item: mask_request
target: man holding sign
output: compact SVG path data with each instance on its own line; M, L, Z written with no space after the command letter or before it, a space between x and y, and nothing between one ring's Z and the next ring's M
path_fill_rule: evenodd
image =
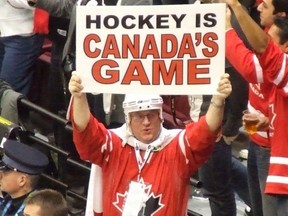
M73 97L70 117L72 121L74 142L81 158L101 167L100 181L104 185L98 185L100 192L95 199L100 204L97 209L93 209L94 213L102 213L115 216L120 215L155 215L159 216L176 215L182 216L186 215L189 192L189 178L209 157L220 130L224 111L224 102L231 92L232 88L228 74L223 74L217 88L217 94L212 97L211 104L207 113L196 123L189 123L184 130L175 129L169 130L163 128L162 99L159 95L139 94L127 94L124 101L123 106L126 122L122 127L108 130L95 118L90 113L86 95L83 91L82 79L74 73L69 83L69 89Z

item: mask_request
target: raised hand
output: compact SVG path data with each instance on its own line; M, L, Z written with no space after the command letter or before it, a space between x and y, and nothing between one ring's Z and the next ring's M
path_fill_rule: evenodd
M226 73L222 75L219 82L217 90L219 93L220 94L215 97L218 97L222 99L224 99L228 97L232 91L232 86L230 81L229 78L230 77L229 74Z
M71 94L72 95L75 97L81 97L83 95L82 91L84 87L83 87L81 79L76 73L75 70L73 73L72 71L72 74L71 78L69 82L69 86L68 87Z

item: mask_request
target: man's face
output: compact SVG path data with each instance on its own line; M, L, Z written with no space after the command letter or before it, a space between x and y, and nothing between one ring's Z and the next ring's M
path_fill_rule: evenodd
M3 191L7 193L12 197L17 197L17 194L21 187L23 177L22 179L22 175L24 174L11 170L7 170L5 171L0 171L0 187L1 191Z
M262 0L264 1L260 4L259 5L257 9L260 13L260 21L262 26L265 27L269 28L274 22L275 16L275 14L273 14L275 9L272 3L273 0Z
M152 142L159 136L161 125L161 120L159 116L159 110L155 110L139 111L130 113L130 120L131 118L130 125L131 131L136 138L140 141L146 144L148 144Z
M286 44L288 43L280 44L280 39L279 34L280 30L276 25L272 25L269 30L268 33L271 37L274 42L277 43L277 44L281 49L283 52L288 52L286 51L287 49L286 45L287 46Z
M40 206L33 204L29 204L25 206L23 216L41 216L41 210Z

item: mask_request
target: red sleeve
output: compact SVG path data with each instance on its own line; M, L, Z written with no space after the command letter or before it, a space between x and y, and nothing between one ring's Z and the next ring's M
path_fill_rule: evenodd
M279 46L270 39L267 46L265 50L259 57L259 59L260 63L265 71L264 75L266 79L281 88L285 86L287 86L288 74L288 63L287 54L284 53Z
M212 152L215 143L217 138L217 134L212 133L209 128L206 121L206 117L202 116L197 123L193 122L192 122L186 125L186 135L188 143L186 143L189 147L184 149L186 149L186 155L191 167L193 171L198 168L208 159Z
M84 160L94 163L100 166L101 166L104 160L108 155L112 148L109 144L112 137L111 135L102 123L98 122L98 120L91 115L90 116L89 123L84 131L80 132L73 126L74 124L72 120L73 132L73 140L78 153L79 153L81 159Z
M263 81L263 72L259 62L255 53L248 49L243 42L238 36L235 30L231 29L226 32L226 57L227 59L231 64L241 75L244 79L250 83L262 83Z

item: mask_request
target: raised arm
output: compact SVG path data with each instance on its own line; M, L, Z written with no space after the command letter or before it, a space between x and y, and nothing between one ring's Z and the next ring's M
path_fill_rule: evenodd
M213 96L211 100L211 103L208 110L206 114L206 120L209 127L211 131L215 133L219 132L219 130L222 124L223 116L224 112L225 100L230 94L232 90L232 88L231 84L229 80L229 74L223 74L220 79L217 90L219 94Z
M87 99L86 94L82 92L83 88L80 77L78 76L74 73L73 72L70 80L69 83L69 90L73 98L72 99L72 105L73 113L72 111L73 116L74 124L77 130L81 132L82 131L87 127L89 121L90 115L90 111Z
M245 11L238 0L225 0L225 1L233 11L245 35L252 47L257 53L263 53L268 43L269 39L269 37L249 15Z
M248 49L244 43L239 37L236 31L232 28L231 21L231 12L229 8L227 8L226 11L226 49L225 51L227 60L231 63L236 70L244 79L250 83L263 83L263 71L255 52ZM242 63L245 62L245 64Z

